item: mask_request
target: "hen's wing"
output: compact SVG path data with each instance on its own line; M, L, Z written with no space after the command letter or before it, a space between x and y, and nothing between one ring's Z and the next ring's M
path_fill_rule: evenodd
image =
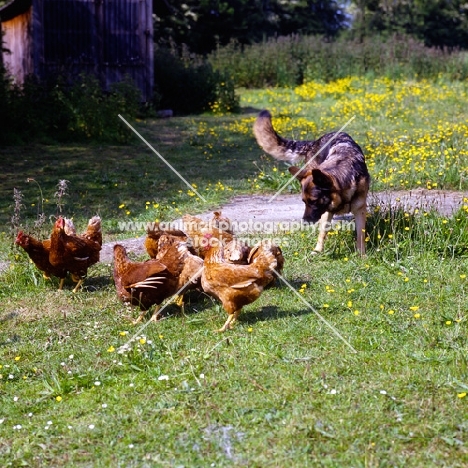
M195 287L199 284L199 279L201 274L201 270L203 266L203 260L191 252L186 241L179 237L165 234L160 237L159 244L159 250L156 258L167 266L168 270L178 279L178 290L183 289L181 293L188 289Z
M164 264L154 259L149 260L145 262L134 262L129 259L123 246L116 244L114 247L114 263L113 274L118 296L122 302L139 306L141 310L146 310L154 304L161 304L162 301L175 293L174 289L177 283Z

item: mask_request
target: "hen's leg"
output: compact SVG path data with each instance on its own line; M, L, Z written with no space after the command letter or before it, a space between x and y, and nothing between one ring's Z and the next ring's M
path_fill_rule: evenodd
M234 324L237 320L240 314L240 310L236 310L238 311L235 311L229 324L229 329L232 329Z
M217 331L219 332L223 332L227 330L225 329L232 329L234 323L237 319L240 313L240 310L239 310L237 311L236 311L232 314L229 315L227 320L223 326L218 330Z
M156 305L153 313L150 319L150 321L155 321L159 320L159 312L161 308L161 306L160 305Z
M60 278L59 286L58 290L60 291L62 290L65 279L66 278Z
M75 287L72 291L74 293L76 293L78 291L82 284L84 280L83 279L79 279L76 286Z
M224 332L228 327L229 329L229 325L232 319L233 315L229 315L228 318L225 323L221 328L216 331L220 332Z
M143 306L142 305L141 301L143 292L140 292L139 296L139 300L141 312L139 316L138 316L136 320L132 321L132 324L135 325L142 321L144 317L148 311L148 309ZM131 303L132 301L133 295L135 291L133 288L131 291Z
M137 318L138 319L136 319L132 321L132 324L135 325L141 322L145 316L148 311L147 310L143 310Z
M182 295L178 295L177 299L175 300L175 304L180 307L182 315L185 315L184 298L185 297L181 294Z

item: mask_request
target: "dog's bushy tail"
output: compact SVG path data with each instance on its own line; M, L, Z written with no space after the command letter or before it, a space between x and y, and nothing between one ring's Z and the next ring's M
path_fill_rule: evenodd
M264 151L272 156L276 159L293 163L298 162L303 156L291 148L291 141L283 138L277 134L273 127L271 113L267 110L261 111L254 124L253 129L254 134L259 145Z

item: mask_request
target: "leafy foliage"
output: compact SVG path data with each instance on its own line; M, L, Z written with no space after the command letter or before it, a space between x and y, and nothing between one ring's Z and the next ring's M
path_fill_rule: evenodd
M448 1L444 0L416 1L398 0L390 2L382 0L359 0L354 2L354 22L350 33L362 39L377 34L390 35L395 33L406 34L423 41L427 46L434 47L465 48L468 42L468 10L466 2L462 0L456 0Z
M178 114L194 114L212 110L218 112L229 112L236 111L239 106L239 99L235 93L233 81L229 77L229 71L215 71L210 63L199 56L188 53L187 49L183 47L179 53L175 47L157 47L155 55L155 85L157 92L155 107L162 109L171 109Z
M342 39L329 42L318 36L304 36L293 35L285 37L272 38L260 44L244 46L234 41L224 47L220 47L208 56L214 69L230 75L238 87L257 88L268 86L291 87L310 80L323 80L328 81L353 76L386 76L392 78L435 78L442 73L452 79L465 79L468 75L468 63L463 53L452 53L436 48L425 47L423 43L408 36L374 37L358 40Z
M344 34L360 41L377 36L389 37L395 34L408 35L430 47L466 48L468 41L468 8L463 0L441 0L419 1L397 0L390 1L380 0L358 0L347 2L312 0L300 0L292 2L277 0L238 0L222 1L204 0L200 2L179 0L174 2L154 2L154 10L156 15L155 30L156 41L174 41L178 44L188 44L193 52L204 54L212 52L219 45L224 46L233 40L243 45L251 45L271 38L293 34L308 35L319 35L327 39L334 38Z
M97 79L89 75L81 75L73 80L68 80L60 76L50 82L40 82L30 75L22 86L17 85L12 82L6 70L2 68L0 72L0 124L2 128L0 135L0 143L7 144L38 140L42 142L84 140L126 142L130 137L130 131L116 118L119 113L135 118L139 109L139 92L129 79L114 84L108 92L103 91Z
M205 54L213 50L218 45L226 45L232 38L243 44L250 44L258 42L264 38L295 33L304 34L318 34L330 37L335 35L345 27L345 14L339 3L333 0L326 1L316 0L302 0L291 2L276 0L241 0L219 1L208 0L196 1L178 1L169 2L154 2L154 11L156 15L155 30L155 38L157 42L166 41L189 45L193 52Z

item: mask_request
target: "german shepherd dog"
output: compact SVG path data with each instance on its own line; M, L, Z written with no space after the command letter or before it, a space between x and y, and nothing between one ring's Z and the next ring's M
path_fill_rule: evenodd
M363 153L359 145L347 134L343 132L336 132L328 133L313 141L309 140L298 141L285 139L277 134L272 125L271 115L269 111L265 110L259 114L254 124L253 131L259 145L263 150L277 159L294 163L303 160L305 164L302 168L295 166L289 167L289 172L299 180L302 186L302 199L306 206L303 218L306 222L315 223L320 220L318 240L314 252L323 252L324 243L334 214L342 214L350 212L354 215L357 235L356 248L361 254L365 254L365 232L367 196L370 180Z

